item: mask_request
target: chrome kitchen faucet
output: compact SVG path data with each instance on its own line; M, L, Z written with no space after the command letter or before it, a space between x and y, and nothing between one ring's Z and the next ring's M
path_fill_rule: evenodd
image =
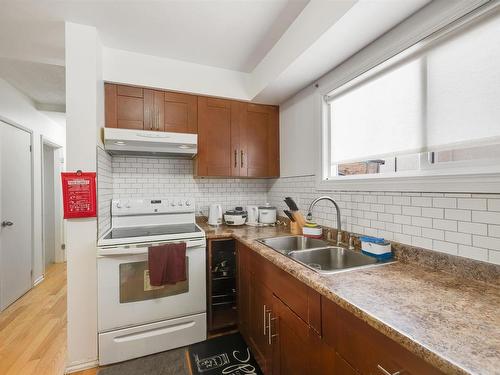
M342 242L341 227L341 220L340 209L338 205L333 198L332 198L328 196L323 196L313 200L308 209L307 220L311 221L312 219L312 211L314 207L319 201L326 200L330 201L335 206L337 217L337 235L336 246L340 246Z

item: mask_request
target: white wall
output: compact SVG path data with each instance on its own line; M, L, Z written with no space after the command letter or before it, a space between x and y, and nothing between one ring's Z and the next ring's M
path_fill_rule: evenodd
M319 148L319 134L318 130L319 118L321 111L319 94L315 90L314 85L303 90L280 106L280 130L281 176L285 177L310 175L317 163L317 152Z
M43 216L43 224L44 260L45 267L55 262L55 248L56 244L55 233L55 202L54 169L55 158L54 149L47 145L43 145Z
M33 169L33 185L34 189L33 204L33 222L34 226L33 231L33 242L34 246L33 253L33 280L35 281L42 277L43 271L42 222L42 204L41 197L42 181L41 168L42 164L41 157L41 144L40 137L42 136L59 145L64 147L66 142L65 137L65 128L50 120L47 116L36 110L32 101L14 88L7 82L0 78L0 118L4 121L17 124L29 129L33 132L32 145Z
M104 125L103 96L103 86L101 66L102 60L102 50L97 31L94 27L66 23L66 99L67 121L67 170L72 171L80 170L90 172L96 172L96 147L98 143L100 128ZM67 219L66 226L68 293L68 369L72 371L95 365L97 358L97 287L96 254L97 218Z
M199 94L245 100L251 100L247 89L249 74L235 71L202 65L126 51L108 48L103 49L103 77L105 81L174 90Z

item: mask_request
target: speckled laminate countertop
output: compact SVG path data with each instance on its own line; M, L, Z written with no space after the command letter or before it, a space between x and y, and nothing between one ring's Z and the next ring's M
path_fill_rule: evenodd
M340 305L403 346L447 374L500 374L500 287L462 278L455 275L422 267L415 264L398 262L382 266L355 270L327 275L320 275L260 243L256 239L290 234L285 229L269 227L258 228L245 226L239 227L222 226L215 228L200 224L209 239L230 237L235 238L273 263L328 298Z

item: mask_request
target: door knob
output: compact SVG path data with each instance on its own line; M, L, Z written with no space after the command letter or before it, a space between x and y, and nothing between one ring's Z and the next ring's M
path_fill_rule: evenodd
M3 221L1 224L2 228L3 227L13 226L14 224L13 222L9 221Z

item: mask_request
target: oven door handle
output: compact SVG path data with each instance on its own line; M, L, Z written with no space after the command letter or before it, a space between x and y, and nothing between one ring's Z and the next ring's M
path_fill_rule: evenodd
M128 247L119 245L111 247L103 248L104 247L98 248L98 256L111 256L128 255L132 255L147 254L149 247L156 246L164 245L170 243L179 243L185 241L171 241L173 242L153 243L149 243L139 244L132 246ZM187 249L190 249L198 247L206 247L206 240L197 240L195 241L187 241L186 244Z

